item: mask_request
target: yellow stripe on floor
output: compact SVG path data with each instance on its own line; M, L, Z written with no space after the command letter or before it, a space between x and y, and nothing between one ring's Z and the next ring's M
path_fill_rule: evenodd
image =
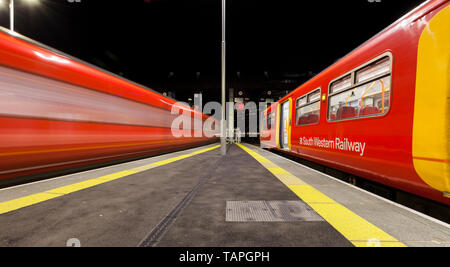
M47 193L43 192L45 193L39 193L4 202L0 203L0 214L1 214L22 208L28 206L48 200L54 198L61 196L62 195L56 194Z
M253 150L241 144L236 144L248 153L267 169L300 198L313 209L325 220L331 225L354 245L358 247L369 247L373 246L390 247L406 247L406 245L361 217L308 184L291 173L285 170Z
M0 214L2 214L49 200L58 197L78 191L115 180L153 168L161 166L183 159L197 155L220 147L220 144L212 147L200 150L194 152L153 163L127 170L87 180L73 184L64 186L39 193L3 202L0 203Z

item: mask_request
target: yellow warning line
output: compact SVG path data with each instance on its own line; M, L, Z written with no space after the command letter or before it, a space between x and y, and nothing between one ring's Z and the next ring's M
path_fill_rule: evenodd
M125 177L137 173L174 162L183 159L197 155L220 147L220 144L212 147L200 150L190 153L164 160L138 167L131 169L87 180L73 184L53 189L43 192L7 201L0 203L0 214L2 214L45 201L88 188Z
M377 227L337 202L332 199L313 187L309 185L296 176L280 167L261 155L241 144L236 144L258 161L262 165L266 168L284 184L313 209L323 218L354 245L358 247L378 246L397 247L406 247L406 245Z

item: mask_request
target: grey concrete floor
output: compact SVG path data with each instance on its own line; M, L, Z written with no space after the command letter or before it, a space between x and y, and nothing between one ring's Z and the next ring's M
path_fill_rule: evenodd
M112 181L0 215L0 246L65 246L69 238L77 238L83 246L138 246L153 230L185 200L187 195L192 197L177 212L155 246L226 246L353 246L350 242L325 221L245 222L225 221L227 201L268 201L299 200L299 198L266 169L239 147L232 145L225 157L221 157L220 148ZM450 228L374 196L261 149L249 146L265 157L294 174L375 225L410 246L450 246ZM0 190L0 202L69 184L144 165L206 148L212 145L108 167L53 179Z
M251 145L245 145L281 167L294 174L326 195L330 197L374 225L393 236L408 246L428 246L435 247L437 246L450 247L450 225L390 201L332 177L314 170L270 152Z
M275 222L225 222L226 201L254 201L298 200L300 199L267 170L240 148L236 146L232 146L216 168L211 177L188 207L182 213L157 246L253 246L257 247L272 246L351 246L353 245L325 221Z

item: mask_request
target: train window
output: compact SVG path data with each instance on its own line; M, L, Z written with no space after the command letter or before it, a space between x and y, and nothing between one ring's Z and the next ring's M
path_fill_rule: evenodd
M359 83L370 80L376 77L381 75L388 74L390 71L390 58L388 57L384 57L384 58L371 64L364 68L356 72L356 83Z
M297 107L300 106L301 106L307 103L307 97L305 96L300 98L297 100Z
M320 99L321 94L320 90L316 90L315 92L309 94L308 97L308 102L310 103L316 101Z
M302 97L297 100L296 113L296 125L299 126L299 125L314 124L319 122L320 114L320 100L321 92L320 88Z
M271 130L275 123L275 116L274 112L270 112L268 115L267 120L267 130Z
M328 119L331 121L381 115L386 114L390 107L391 82L390 65L391 61L389 57L385 57L367 66L356 72L357 83L351 88L334 94L329 96Z
M13 69L0 66L0 85L1 103L0 114L8 116L70 121L85 122L157 127L171 129L172 123L179 115L158 107L94 90L89 90L85 88L33 74ZM183 113L182 117L189 116L189 115ZM115 112L114 116L110 116L113 111Z
M352 86L351 78L351 74L349 74L339 79L331 84L330 89L330 94L332 94L346 89Z
M262 114L261 112L261 119L260 117L261 126L260 126L262 130L267 130L267 116L264 111Z

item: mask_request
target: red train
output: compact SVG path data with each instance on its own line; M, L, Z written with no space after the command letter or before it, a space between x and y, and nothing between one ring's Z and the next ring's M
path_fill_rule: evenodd
M179 116L189 116L189 120L206 121L209 117L148 89L44 46L5 29L0 29L0 182L11 181L15 178L56 171L63 169L164 152L205 144L216 141L215 130L205 132L196 130L190 125L182 125L186 137L174 137L171 130L172 121ZM180 109L178 113L172 114L171 110L174 105Z
M307 82L269 107L263 114L261 137L261 145L312 161L436 201L450 206L450 6L448 0L438 0L425 2L371 39Z

